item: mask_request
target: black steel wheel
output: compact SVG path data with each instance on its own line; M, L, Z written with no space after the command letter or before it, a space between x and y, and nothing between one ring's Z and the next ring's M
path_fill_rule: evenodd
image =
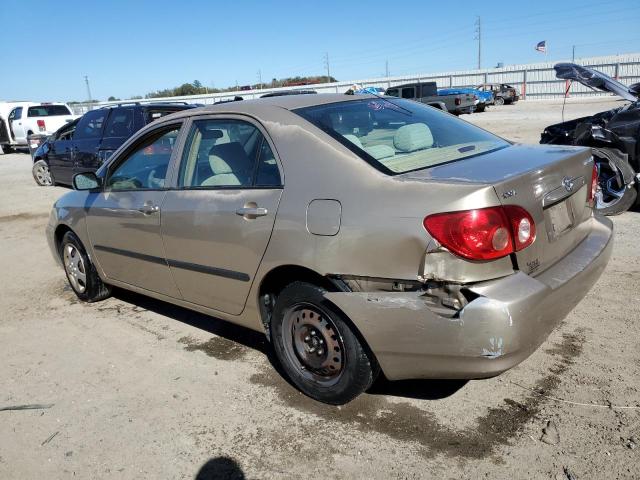
M290 380L305 394L321 402L332 404L345 404L367 389L374 381L379 370L373 355L369 353L344 315L324 297L325 290L315 285L304 282L294 282L288 286L278 295L271 324L271 332L274 348L279 361Z

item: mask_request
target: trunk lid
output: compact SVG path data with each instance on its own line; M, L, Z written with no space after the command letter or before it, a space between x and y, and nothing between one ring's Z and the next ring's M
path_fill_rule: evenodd
M517 205L526 209L534 219L536 230L536 239L531 245L515 254L518 269L528 274L535 275L547 269L569 252L588 235L592 210L588 204L588 192L590 187L593 163L590 149L576 147L525 145L513 145L497 151L414 172L409 172L404 176L417 180L468 183L493 186L499 201L504 205Z

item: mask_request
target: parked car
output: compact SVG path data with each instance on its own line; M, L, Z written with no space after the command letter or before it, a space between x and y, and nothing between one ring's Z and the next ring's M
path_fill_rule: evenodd
M474 95L476 99L475 104L475 112L484 112L487 107L495 103L494 96L492 91L485 91L469 88L443 88L438 90L438 95L443 96L469 94Z
M442 96L438 96L437 86L436 82L423 82L400 85L386 89L386 95L413 100L430 105L435 106L444 104L447 111L456 115L467 113L472 113L475 109L475 103L476 99L473 95L464 93L465 94Z
M514 87L510 85L502 83L488 83L479 85L475 88L478 90L488 92L492 92L494 96L494 101L495 105L514 104L519 100L519 91Z
M300 390L319 401L336 404L348 402L370 386L380 371L390 380L414 378L478 378L495 376L527 358L590 289L606 265L612 249L612 222L592 213L594 166L588 148L514 145L477 127L414 101L366 96L329 94L281 96L198 108L163 117L130 137L97 172L75 174L73 190L56 201L47 228L47 240L78 298L91 302L106 298L116 285L266 333L286 374ZM383 110L392 121L379 125L373 115Z
M48 135L54 132L67 123L77 118L65 103L47 103L19 102L11 104L4 105L4 111L10 108L5 121L0 122L0 144L3 150L8 150L18 147L28 147L27 137L34 134Z
M168 103L152 103L148 104L132 103L123 103L90 111L80 118L67 124L58 130L39 146L33 155L32 175L38 184L45 186L53 184L67 186L71 186L73 175L80 172L88 172L97 170L107 158L135 132L147 124L168 114L194 107L193 105Z
M626 211L636 202L640 178L640 97L640 84L627 86L599 71L571 63L559 63L554 66L557 78L580 82L587 87L616 94L631 103L607 111L546 127L541 136L541 144L576 145L591 147L598 170L598 190L596 194L596 210L605 215L614 215Z

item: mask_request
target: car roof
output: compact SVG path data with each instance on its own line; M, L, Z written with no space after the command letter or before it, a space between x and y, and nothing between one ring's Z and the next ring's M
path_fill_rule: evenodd
M328 104L360 100L380 98L374 95L358 95L334 94L303 94L297 95L278 96L238 101L225 102L182 111L163 117L166 121L179 118L210 113L245 114L260 117L266 112L275 108L285 109L290 111L295 109Z

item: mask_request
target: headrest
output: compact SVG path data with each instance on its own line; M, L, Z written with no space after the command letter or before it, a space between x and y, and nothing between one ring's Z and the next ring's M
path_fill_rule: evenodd
M209 156L209 162L212 170L215 175L230 173L240 174L249 172L252 168L252 162L239 142L230 142L222 144L215 145L210 149Z
M404 152L411 152L431 147L433 146L433 137L431 131L427 125L423 123L415 123L400 127L397 131L394 137L394 145L397 150Z
M208 130L206 129L202 129L200 130L202 138L203 139L208 140L221 138L223 136L223 132L221 130L217 129Z

